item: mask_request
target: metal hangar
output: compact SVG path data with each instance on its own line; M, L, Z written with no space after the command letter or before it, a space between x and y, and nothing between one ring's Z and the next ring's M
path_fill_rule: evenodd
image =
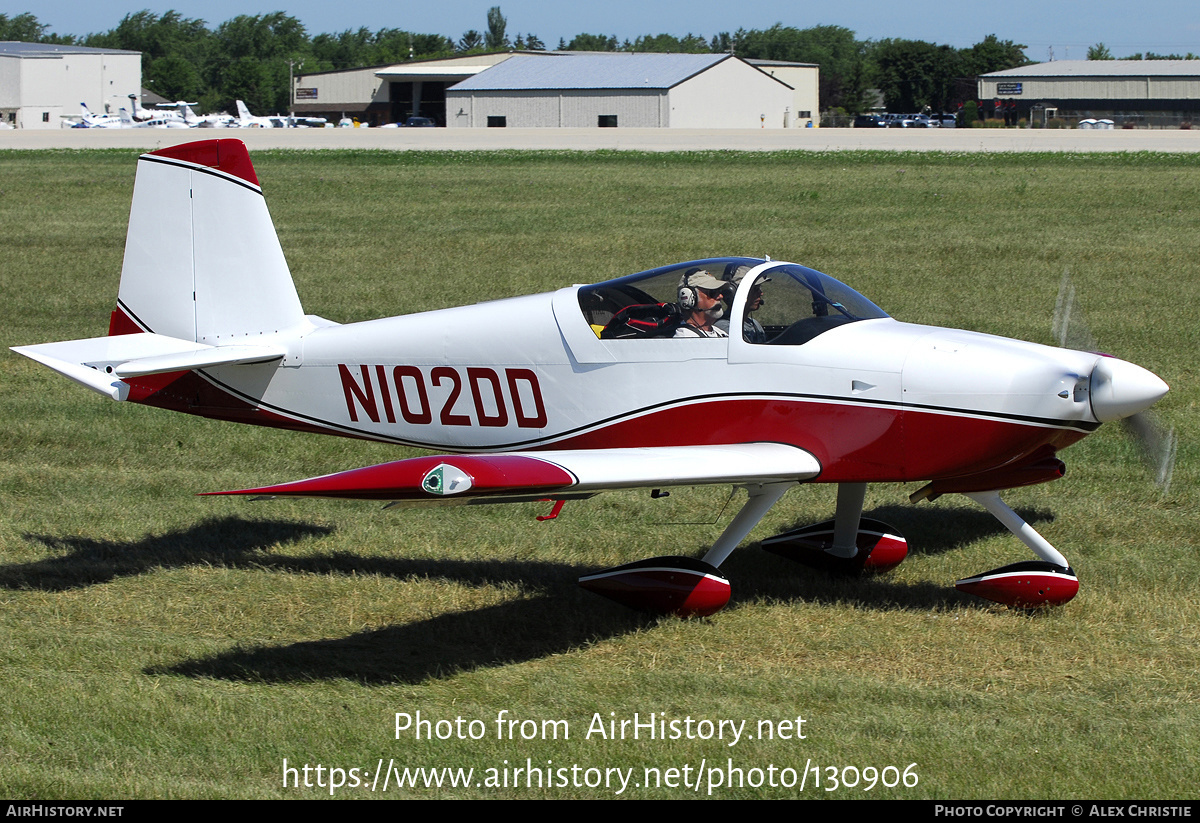
M730 54L592 53L560 53L519 54L446 90L446 125L451 127L568 128L622 127L651 128L784 128L796 125L794 89L785 82Z

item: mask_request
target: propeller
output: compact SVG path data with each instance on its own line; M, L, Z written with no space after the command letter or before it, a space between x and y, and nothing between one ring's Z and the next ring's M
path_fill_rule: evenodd
M1165 427L1151 411L1145 410L1121 418L1123 426L1136 443L1141 458L1153 474L1155 484L1165 497L1169 490L1177 452L1177 439L1174 427ZM1082 351L1097 352L1098 346L1086 323L1076 302L1076 292L1067 268L1064 272L1056 302L1051 332L1060 347ZM1099 364L1092 379L1094 385L1104 364ZM1103 377L1107 377L1109 370L1105 368Z

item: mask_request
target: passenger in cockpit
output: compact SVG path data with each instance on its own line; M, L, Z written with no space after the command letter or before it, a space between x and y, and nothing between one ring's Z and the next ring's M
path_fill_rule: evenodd
M759 276L753 284L748 295L743 316L743 337L746 342L758 344L767 342L767 335L761 323L750 315L764 305L763 292L763 285L771 281L771 278ZM730 293L734 293L749 269L744 267L739 269L730 281ZM728 334L729 330L729 319L723 319L714 324Z

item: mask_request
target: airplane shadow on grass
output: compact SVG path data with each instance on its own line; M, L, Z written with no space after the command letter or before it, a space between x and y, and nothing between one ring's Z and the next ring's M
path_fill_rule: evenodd
M206 565L313 574L368 574L394 577L444 579L468 585L518 584L530 595L488 608L444 614L420 622L366 631L342 638L302 642L277 647L239 648L213 656L145 670L152 675L168 674L256 682L285 682L348 679L368 684L415 683L459 672L537 659L655 625L655 617L636 613L577 588L576 579L598 567L557 563L386 558L367 558L345 553L291 557L278 552L280 546L332 532L331 528L286 521L231 518L206 520L188 529L128 542L36 535L26 537L67 553L30 564L0 566L0 588L66 591L160 568ZM922 611L984 603L940 584L897 584L886 578L840 578L813 571L753 548L735 552L721 568L733 582L732 606L758 599L822 603L851 602L863 608ZM866 515L892 523L910 539L915 554L938 554L1005 531L991 516L981 511L895 507L880 508ZM1023 511L1022 516L1031 523L1053 518L1045 512ZM691 553L700 556L705 547L697 546Z
M109 541L80 536L61 537L49 535L24 534L25 538L63 553L58 556L24 564L0 565L0 588L63 591L109 582L119 578L135 576L156 569L204 565L235 567L257 566L270 559L266 551L272 547L332 533L333 528L280 520L261 520L227 517L205 520L191 527L130 541Z

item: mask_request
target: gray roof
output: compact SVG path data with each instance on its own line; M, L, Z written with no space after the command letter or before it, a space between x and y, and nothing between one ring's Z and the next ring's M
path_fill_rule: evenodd
M773 67L819 68L819 64L815 63L807 63L791 61L753 58L742 58L748 63L756 67L768 66Z
M602 89L668 89L730 57L724 54L595 53L571 54L561 53L550 58L519 54L452 87L456 91L487 90Z
M0 41L0 56L8 56L38 58L57 57L67 54L140 54L140 52L119 49L99 48L71 45L33 43L14 41Z
M1124 76L1200 76L1200 60L1063 60L1043 63L984 74L981 78L1117 77Z

